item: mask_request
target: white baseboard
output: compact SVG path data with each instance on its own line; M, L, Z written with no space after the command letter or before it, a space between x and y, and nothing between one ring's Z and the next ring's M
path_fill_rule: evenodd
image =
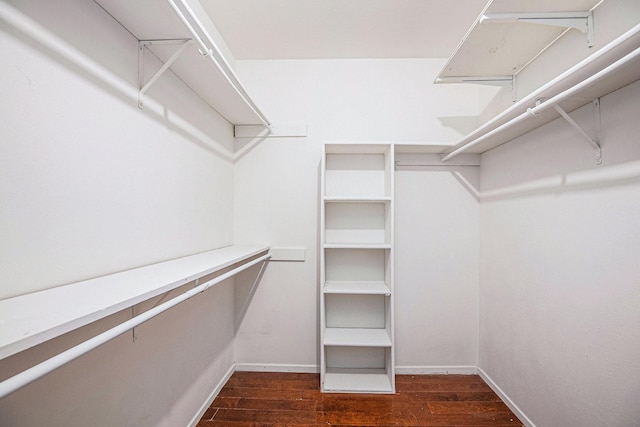
M477 370L480 376L500 398L518 418L522 421L525 426L530 427L536 427L535 425L523 412L506 394L491 378L482 368L478 367Z
M467 366L463 365L461 366L395 366L395 373L401 375L435 375L439 374L464 375L473 375L477 374L477 366Z
M437 374L466 375L473 375L477 374L477 366L457 365L459 366L396 366L395 370L396 374L416 374L433 375ZM282 372L318 373L321 371L318 365L301 365L279 364L263 364L239 363L235 365L235 371Z
M221 390L235 371L235 365L232 365L222 378L218 383L207 399L203 404L200 409L192 419L188 425L190 427L195 427L211 404L215 399Z
M310 373L320 373L319 366L315 365L300 365L278 364L263 364L241 363L235 365L235 371L248 371L271 372L287 372Z

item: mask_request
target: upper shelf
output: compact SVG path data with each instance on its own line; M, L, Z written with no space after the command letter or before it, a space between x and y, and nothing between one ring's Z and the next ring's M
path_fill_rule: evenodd
M162 294L268 251L269 246L229 246L223 248L84 281L7 299L0 301L0 360L41 343Z
M559 22L560 12L565 16L586 15L600 0L545 0L541 1L519 0L494 0L489 2L448 61L436 79L436 83L505 79L512 76L518 72L570 27L566 20ZM586 23L587 17L578 19L582 24Z
M211 52L207 57L199 52L202 48L197 41L186 48L179 58L169 68L209 105L233 125L252 125L261 124L268 125L268 121L250 97L204 27L200 27L192 11L184 6L185 2L177 0L171 2L151 0L95 0L99 5L140 41L157 40L180 40L195 39L193 29ZM173 54L177 50L177 46L158 43L145 46L165 64ZM186 18L191 28L182 20L180 14ZM177 5L175 10L170 4Z
M446 160L463 152L474 153L482 153L514 139L561 116L554 106L566 112L570 112L594 100L640 79L640 23L620 36L510 107L465 137L449 150L442 160Z

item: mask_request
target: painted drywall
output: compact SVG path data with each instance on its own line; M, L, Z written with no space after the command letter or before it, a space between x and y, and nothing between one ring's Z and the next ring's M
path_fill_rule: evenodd
M135 39L96 5L77 5L70 1L58 5L17 3L30 12L30 18L53 34L45 42L58 42L73 53L72 60L3 23L2 98L6 101L1 104L2 148L0 190L3 202L0 224L3 241L0 254L3 285L0 297L7 297L195 253L231 244L233 166L230 158L232 127L169 74L152 88L144 111L137 108L137 44ZM103 76L97 77L81 66L90 63ZM154 96L164 104L153 103Z
M559 119L482 156L481 191L480 367L493 380L536 426L624 426L637 424L640 414L637 397L640 392L640 345L637 338L640 325L640 238L640 147L637 136L640 132L640 81L602 98L601 105L603 164L595 167L593 150L574 129ZM593 106L587 106L571 114L591 135L595 131Z
M319 230L319 174L323 141L454 142L475 125L478 112L478 95L476 87L459 85L437 86L431 83L445 61L411 59L407 60L311 60L237 61L237 71L246 88L274 124L300 124L308 126L307 138L278 138L259 141L237 140L239 157L235 166L235 240L239 243L251 241L268 243L274 246L306 248L306 262L271 262L239 327L236 342L236 360L240 369L278 369L317 370L319 362L318 332ZM467 303L474 297L472 292L457 306L452 303L450 316L469 323L465 325L437 323L429 326L432 330L416 340L416 346L408 345L406 335L400 335L397 360L413 366L423 366L428 363L453 363L474 364L477 358L475 339L466 344L461 344L477 326L473 309ZM425 188L418 199L423 207L431 195L437 194L440 207L434 222L449 216L463 215L464 230L470 230L477 221L477 206L464 211L457 207L477 204L454 179L429 172L416 172L403 175L402 183L416 189ZM440 270L432 270L426 278L451 302L463 291L469 289L471 277L477 270L477 259L473 260L473 249L465 250L463 258L469 258L471 262L457 266L461 279L452 285L450 276ZM435 307L439 302L428 298L422 283L412 281L410 290L398 283L398 295L424 300L425 307ZM425 276L422 258L414 258L395 271L402 277ZM397 330L423 331L425 327L422 316L412 318L406 312L398 317ZM467 241L432 242L431 249L443 244L452 244L456 251L461 244L477 247L477 225ZM408 224L399 219L397 232L404 237L401 245L407 244ZM432 350L438 348L438 355L421 353L426 347ZM441 183L451 192L434 190ZM425 340L439 337L439 342L426 344ZM403 204L410 204L407 193L403 193ZM451 331L456 338L444 337ZM399 302L396 312L403 311Z
M137 41L94 2L69 0L57 2L23 1L1 3L3 16L16 15L24 24L22 30L4 20L0 21L0 153L0 237L0 299L229 245L233 240L233 128L172 75L166 73L148 93L143 111L137 108ZM135 344L129 333L0 401L0 425L107 426L172 426L188 424L233 365L233 290L228 282L137 328ZM4 378L29 365L121 320L132 317L130 310L0 362L0 376ZM147 72L159 65L147 56Z
M474 166L457 167L399 167L396 173L395 188L395 272L396 283L395 318L396 365L399 372L440 373L473 373L478 359L478 286L479 264L479 203L478 198L479 168Z

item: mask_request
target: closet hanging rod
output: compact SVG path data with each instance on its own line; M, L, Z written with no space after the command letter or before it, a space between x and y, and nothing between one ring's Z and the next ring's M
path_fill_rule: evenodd
M528 95L520 101L498 115L466 136L463 140L470 140L470 142L451 152L443 155L443 160L447 160L467 150L472 146L486 139L486 135L491 132L492 137L497 132L489 131L485 134L482 133L495 123L512 113L519 108L525 103L535 100L536 94L548 89L574 74L581 69L597 60L612 50L621 46L628 42L640 33L640 23L633 27L606 45L602 48L559 75L544 85L537 91ZM505 127L499 126L503 129Z
M182 6L188 13L200 32L204 35L211 47L210 49L200 36L185 14L176 3L176 0L167 0L169 5L191 34L194 40L200 47L200 53L211 60L214 65L223 77L235 92L252 111L266 128L270 134L272 131L270 122L253 101L220 50L216 43L210 36L199 19L185 0L178 0Z
M395 167L440 167L444 168L451 167L480 167L480 164L452 164L446 163L448 164L432 163L404 163L396 161L394 163Z
M536 115L542 111L553 107L563 101L571 97L577 92L586 88L609 75L624 66L640 57L640 47L636 49L593 75L568 89L529 109L514 118L472 141L442 157L442 161L446 161L466 151L473 146L495 135L500 132L513 126L518 123Z
M205 291L211 287L261 262L266 261L270 258L271 254L265 254L211 280L197 286L164 303L157 306L77 345L9 378L0 383L0 399L14 392L49 373L130 330L192 297Z

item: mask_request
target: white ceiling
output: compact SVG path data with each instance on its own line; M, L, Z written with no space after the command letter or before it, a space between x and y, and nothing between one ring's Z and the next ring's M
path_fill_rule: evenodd
M450 56L489 0L199 0L237 59L291 59L314 58L446 58Z

